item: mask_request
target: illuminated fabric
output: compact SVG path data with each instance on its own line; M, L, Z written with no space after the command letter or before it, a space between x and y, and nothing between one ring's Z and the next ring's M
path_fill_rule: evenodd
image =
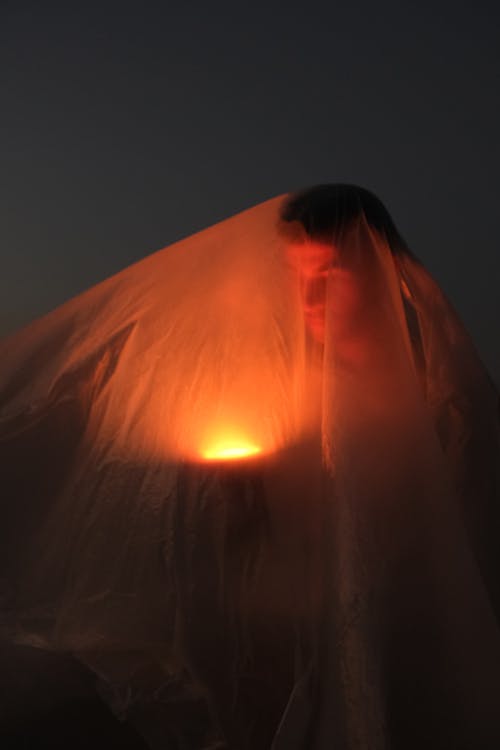
M290 239L278 217L283 198L273 199L154 254L81 295L0 343L0 464L3 510L1 537L1 633L10 641L70 652L97 673L101 691L115 711L137 725L152 747L229 748L427 748L500 746L499 442L496 392L456 314L426 270L408 254L393 255L385 238L361 217L347 227L331 256L324 246Z

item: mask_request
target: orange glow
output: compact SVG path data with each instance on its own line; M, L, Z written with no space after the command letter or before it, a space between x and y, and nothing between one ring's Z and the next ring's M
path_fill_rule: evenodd
M218 439L208 446L202 453L203 458L208 461L212 461L217 460L221 461L242 459L262 453L261 447L245 440L228 438L226 439Z

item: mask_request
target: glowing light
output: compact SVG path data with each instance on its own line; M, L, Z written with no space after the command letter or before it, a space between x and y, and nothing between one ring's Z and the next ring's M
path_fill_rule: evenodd
M202 455L205 460L233 460L247 458L261 453L261 448L256 445L248 443L239 443L235 444L227 443L217 443L204 451Z

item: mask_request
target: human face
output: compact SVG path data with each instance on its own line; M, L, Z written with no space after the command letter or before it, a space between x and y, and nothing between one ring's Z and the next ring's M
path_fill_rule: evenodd
M302 304L307 327L313 339L319 343L324 343L326 294L328 276L337 254L335 247L330 243L308 240L304 242L291 244L288 249L288 255L291 263L298 274Z

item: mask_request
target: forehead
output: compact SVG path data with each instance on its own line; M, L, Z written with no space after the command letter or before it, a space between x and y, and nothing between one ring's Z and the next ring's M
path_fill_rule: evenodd
M288 259L293 267L297 270L303 273L319 271L324 270L331 266L334 258L335 252L334 246L330 243L309 240L302 242L292 242L288 245L287 250Z

